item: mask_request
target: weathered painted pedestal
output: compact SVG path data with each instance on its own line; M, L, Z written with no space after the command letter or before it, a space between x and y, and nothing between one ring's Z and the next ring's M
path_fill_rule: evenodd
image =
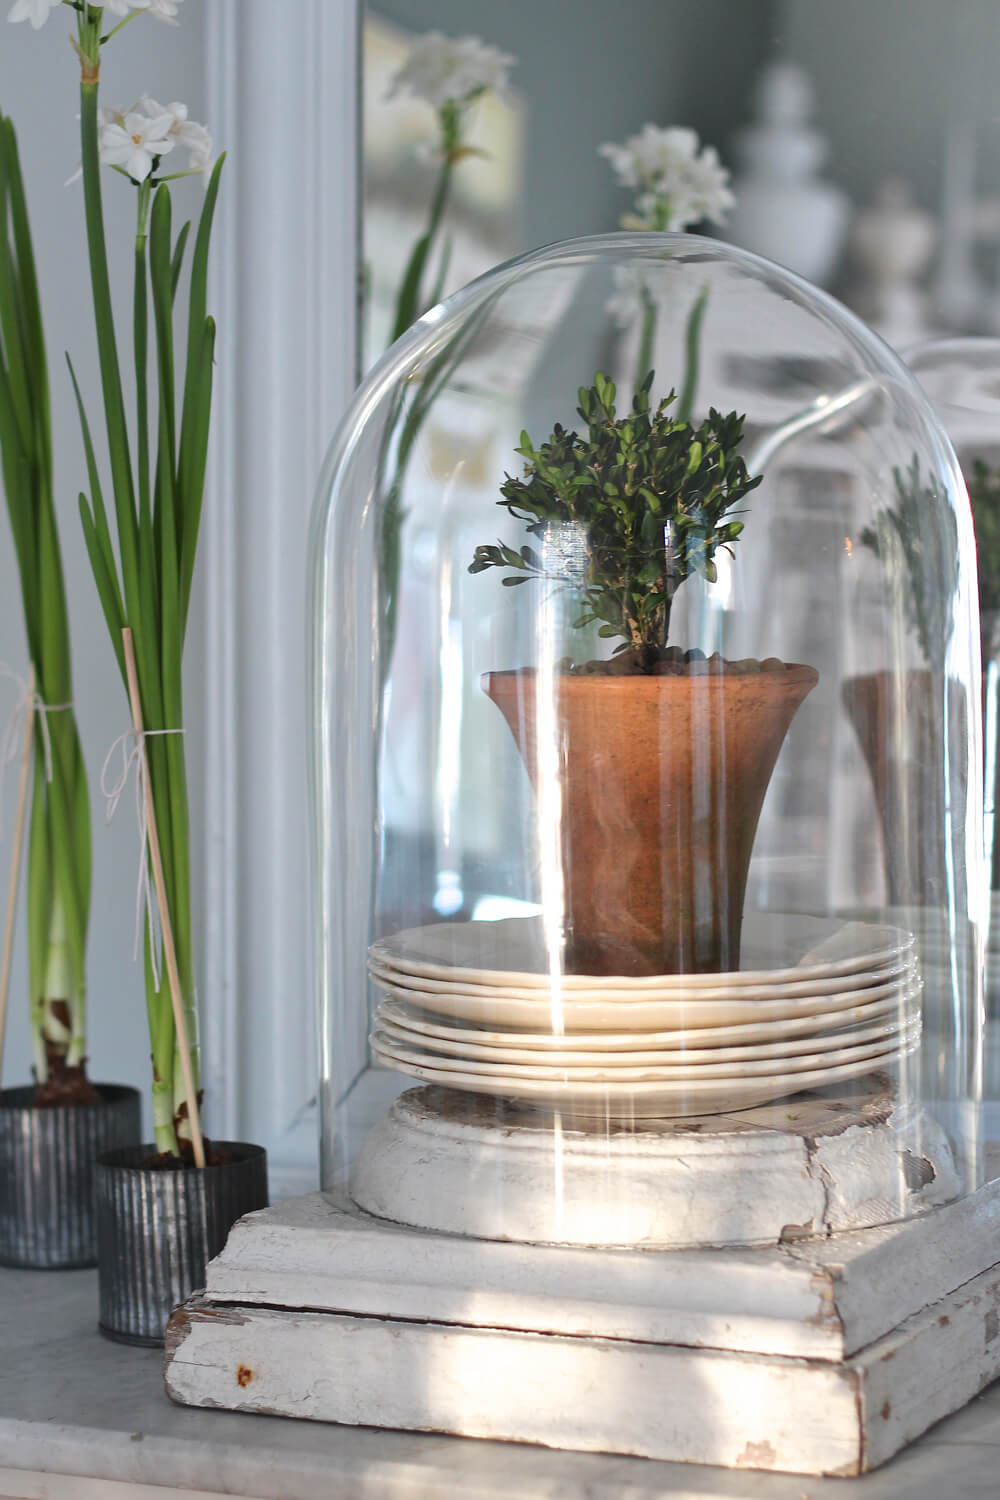
M175 1314L167 1339L166 1390L178 1402L347 1423L424 1430L724 1465L851 1476L875 1467L1000 1374L1000 1180L948 1205L934 1196L949 1193L947 1148L930 1128L910 1119L900 1148L913 1152L907 1190L921 1215L888 1227L843 1229L851 1214L872 1212L862 1191L850 1202L850 1160L871 1188L886 1148L887 1117L875 1109L823 1129L813 1106L812 1133L802 1132L800 1171L789 1176L788 1201L814 1205L806 1217L782 1218L779 1174L765 1203L746 1206L747 1235L760 1243L720 1249L649 1248L641 1236L683 1209L678 1131L656 1134L628 1151L646 1182L646 1208L628 1221L632 1245L539 1244L473 1236L497 1227L469 1223L462 1232L405 1226L361 1212L350 1200L315 1194L248 1217L235 1227L224 1251L209 1267L207 1288ZM412 1142L421 1110L438 1119L448 1173L464 1158L467 1189L478 1163L467 1133L444 1130L445 1102L419 1089L400 1100L386 1123L402 1181L415 1166ZM509 1150L493 1139L488 1171L509 1185L514 1232L523 1230L540 1197L515 1187L531 1142L513 1132ZM686 1130L692 1185L687 1212L696 1220L703 1156L736 1181L733 1157L719 1136ZM748 1115L728 1118L733 1151L765 1150L770 1127ZM359 1197L387 1191L397 1209L404 1199L382 1171L391 1152L378 1151L379 1177L359 1169ZM407 1187L413 1215L442 1213L425 1178ZM569 1184L584 1182L585 1140L566 1132ZM672 1164L659 1200L650 1158L658 1149ZM583 1232L579 1211L564 1220Z

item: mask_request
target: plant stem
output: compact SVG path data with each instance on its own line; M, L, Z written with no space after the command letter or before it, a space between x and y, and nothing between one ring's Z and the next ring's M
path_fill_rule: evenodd
M657 307L654 299L647 286L643 284L641 289L642 313L642 322L638 350L634 387L637 391L651 368L657 321Z
M462 153L461 132L461 110L450 100L439 112L441 135L441 166L431 203L427 228L415 244L406 268L397 299L396 310L390 342L394 342L408 330L424 310L420 295L425 268L447 206L454 167Z
M677 419L686 422L690 422L697 389L700 367L700 336L709 290L707 285L702 288L687 318L685 338L685 376L677 407Z

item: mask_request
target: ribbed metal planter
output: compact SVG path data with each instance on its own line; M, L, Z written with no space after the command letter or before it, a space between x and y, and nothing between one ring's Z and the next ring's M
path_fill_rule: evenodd
M268 1206L266 1152L260 1147L244 1143L213 1141L213 1148L231 1159L217 1166L174 1170L143 1166L156 1153L153 1145L136 1146L104 1153L96 1167L100 1313L98 1326L105 1335L120 1342L150 1346L162 1345L168 1320L175 1307L204 1285L206 1263L222 1249L231 1226L245 1213Z
M138 1090L123 1085L97 1084L98 1104L33 1108L33 1086L0 1090L0 1265L42 1269L66 1269L96 1264L96 1226L94 1200L95 1163L99 1153L136 1142L141 1132L141 1102Z

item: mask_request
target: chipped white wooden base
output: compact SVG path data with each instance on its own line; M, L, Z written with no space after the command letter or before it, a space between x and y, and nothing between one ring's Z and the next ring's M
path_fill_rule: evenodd
M924 1110L897 1101L887 1074L875 1072L847 1099L814 1093L732 1114L669 1120L613 1121L603 1128L560 1115L442 1088L415 1088L403 1093L368 1134L351 1180L351 1196L366 1212L396 1223L479 1238L565 1245L758 1245L864 1227L917 1214L955 1198L963 1188L945 1132Z
M1000 1372L1000 1272L997 1267L907 1321L900 1328L844 1362L739 1354L654 1343L565 1337L501 1329L214 1304L195 1298L176 1314L168 1334L166 1389L179 1402L340 1422L522 1441L578 1450L614 1452L727 1466L853 1476L880 1464L935 1422L964 1403Z
M899 1224L754 1248L702 1249L585 1248L488 1240L411 1228L370 1217L347 1201L317 1193L244 1218L208 1271L206 1292L175 1313L167 1340L166 1389L177 1402L353 1424L450 1433L721 1465L849 1475L873 1468L1000 1375L1000 1183L999 1179L963 1198Z

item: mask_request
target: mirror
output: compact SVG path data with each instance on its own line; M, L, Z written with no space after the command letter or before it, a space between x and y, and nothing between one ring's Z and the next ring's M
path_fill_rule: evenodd
M434 184L434 112L420 100L383 97L415 38L432 30L453 37L473 35L516 59L504 101L490 95L476 107L471 145L487 154L470 156L457 168L448 218L451 254L442 285L447 293L508 256L556 240L613 229L632 203L597 148L633 136L646 123L691 126L732 171L738 206L718 233L791 266L844 298L898 348L940 331L988 332L1000 329L1000 179L993 61L1000 52L1000 11L992 0L841 0L834 17L808 0L631 0L625 9L585 0L569 7L512 0L498 7L479 0L379 0L367 10L365 34L365 255L369 280L365 334L366 365L385 347L391 330L391 307L407 255L424 228ZM777 61L797 65L776 75L767 69Z

